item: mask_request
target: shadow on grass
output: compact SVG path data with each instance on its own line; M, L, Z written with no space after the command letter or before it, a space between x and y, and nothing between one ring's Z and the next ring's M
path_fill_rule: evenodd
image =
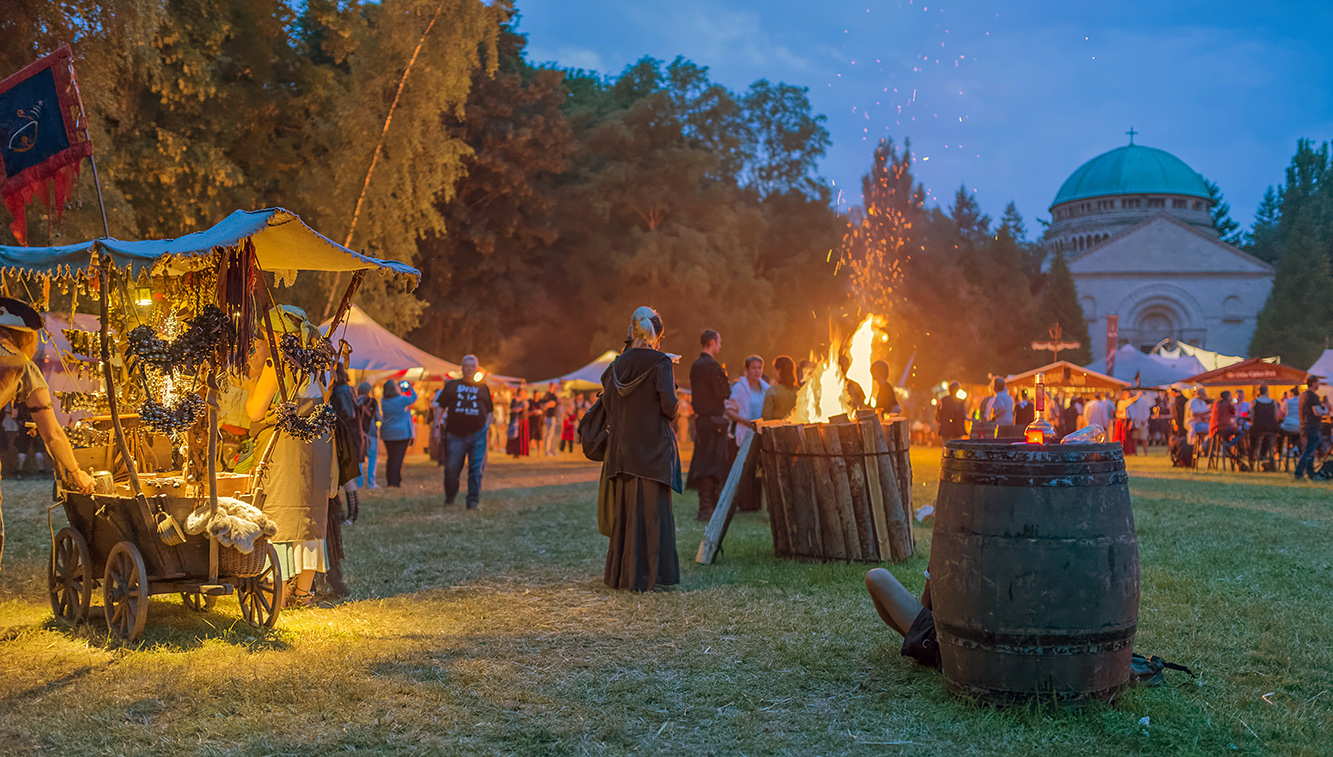
M182 652L199 649L212 642L218 642L255 652L290 650L290 643L279 631L252 627L240 617L238 609L218 607L212 610L197 611L188 609L182 604L162 601L149 601L148 618L142 638L135 643L125 643L110 634L101 605L92 606L87 621L72 625L52 617L40 623L8 630L5 635L11 641L33 631L46 631L95 646L111 649L149 650L165 652Z

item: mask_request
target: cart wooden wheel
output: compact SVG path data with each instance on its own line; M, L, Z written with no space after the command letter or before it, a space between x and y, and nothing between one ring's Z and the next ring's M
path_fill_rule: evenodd
M54 615L58 619L72 624L86 620L90 609L93 580L90 552L84 537L73 529L65 527L57 534L52 553L48 581L49 596Z
M216 603L216 597L211 595L204 595L196 593L181 592L181 597L184 605L188 608L197 612L212 611Z
M282 607L284 587L282 572L275 547L271 543L267 545L267 562L262 572L255 576L238 579L237 594L243 617L246 622L258 628L274 628Z
M112 635L129 642L137 641L144 629L148 607L149 591L146 569L140 551L129 541L121 541L115 545L108 556L103 583L104 610L109 631Z

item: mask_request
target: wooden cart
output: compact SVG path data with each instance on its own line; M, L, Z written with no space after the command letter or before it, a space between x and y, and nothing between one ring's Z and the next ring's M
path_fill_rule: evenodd
M89 618L93 590L100 586L110 634L132 642L142 635L151 594L180 594L188 606L203 610L219 597L236 593L244 619L257 627L273 627L282 606L283 580L276 549L261 539L249 559L205 533L192 536L166 526L183 524L195 509L205 507L210 518L218 513L220 496L233 496L262 509L265 477L273 442L257 458L251 475L219 474L219 381L242 374L250 355L248 335L261 331L272 355L282 354L268 314L274 304L264 272L320 271L352 274L326 337L338 327L368 270L395 276L401 289L410 292L421 274L406 264L367 257L323 237L286 210L237 211L213 228L177 239L127 242L107 237L79 244L45 248L0 247L0 271L49 295L53 283L70 292L96 296L100 303L100 334L79 332L79 360L62 354L67 367L95 374L104 390L96 395L105 422L103 440L75 453L81 467L110 471L101 493L88 495L56 488L70 525L54 536L49 574L50 603L57 618L75 623ZM166 394L153 397L141 353L137 373L124 348L130 328L177 317L173 295L189 303L196 318L202 309L213 308L213 322L226 321L229 338L217 338L182 362L157 356L158 381L178 400L203 401L189 421L156 440L139 426L133 401L160 400L145 426L165 412ZM187 383L178 384L180 365L189 365ZM279 370L282 401L290 399ZM136 398L132 384L138 380L144 389ZM165 451L152 449L166 438Z
M184 543L168 547L158 536L158 513L166 513L182 524L199 503L196 499L161 495L150 498L64 493L63 507L70 525L56 533L48 577L49 597L56 618L73 624L87 619L91 610L92 592L100 586L106 623L112 635L130 641L138 640L144 629L150 595L179 594L187 606L200 611L211 607L218 596L237 594L243 620L257 628L273 628L281 611L283 578L275 548L265 541L255 547L266 555L257 573L242 576L222 574L210 579L210 539L205 535L187 536Z

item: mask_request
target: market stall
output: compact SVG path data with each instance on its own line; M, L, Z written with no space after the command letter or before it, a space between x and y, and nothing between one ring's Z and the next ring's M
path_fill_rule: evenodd
M1251 358L1238 363L1185 378L1180 381L1188 386L1204 386L1214 393L1226 390L1245 390L1251 397L1256 396L1258 385L1268 385L1272 394L1276 395L1279 390L1295 387L1303 387L1307 376L1307 371L1275 362L1270 358Z
M68 348L59 355L66 374L94 383L95 390L55 392L65 411L83 410L88 416L68 429L78 463L98 480L95 494L83 494L58 484L54 508L62 505L70 525L54 536L48 586L55 616L74 623L89 616L92 590L100 583L107 624L114 636L133 641L143 632L150 594L179 593L190 606L202 607L218 596L237 594L245 621L272 628L283 603L283 575L272 542L277 528L265 512L264 488L275 473L268 464L275 440L285 434L301 442L328 437L334 416L326 401L300 416L286 381L322 373L347 354L324 337L305 339L287 331L286 318L271 319L276 281L293 281L299 271L353 271L333 325L349 311L351 298L369 270L389 275L410 291L420 274L405 264L366 257L323 237L285 209L236 211L213 228L171 240L125 241L108 238L49 248L0 247L4 284L20 286L41 309L49 309L53 289L69 298L71 327L61 331ZM224 389L240 386L252 372L252 353L259 340L283 369L277 371L281 399L275 431L246 472L226 472L219 465L219 398ZM85 330L76 310L96 301L99 330Z
M1117 391L1130 387L1130 382L1122 380L1061 360L1036 369L1008 376L1006 382L1012 394L1021 389L1034 390L1038 374L1042 374L1048 391L1085 392L1108 391Z

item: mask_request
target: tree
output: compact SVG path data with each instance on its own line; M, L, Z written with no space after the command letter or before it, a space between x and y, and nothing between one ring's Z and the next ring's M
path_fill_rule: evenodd
M1281 214L1283 200L1280 192L1269 185L1256 211L1252 229L1245 235L1244 246L1249 253L1270 264L1276 264L1280 256L1280 246L1279 242Z
M1006 205L1000 224L1001 230L1007 233L1019 249L1022 269L1028 278L1030 287L1034 292L1040 280L1042 263L1045 257L1045 252L1043 247L1030 241L1027 236L1026 224L1015 203L1011 200Z
M459 182L452 197L438 203L447 233L427 235L418 245L417 265L424 275L418 294L430 303L419 327L411 333L412 340L438 355L477 354L484 366L497 365L505 339L521 327L546 284L561 278L550 248L557 238L555 179L568 168L567 160L574 148L569 126L561 110L567 95L560 70L530 68L522 58L526 40L506 24L498 41L499 72L492 77L478 69L462 114L446 114L450 134L471 148L464 160L465 177Z
M1064 359L1079 365L1085 365L1092 361L1089 334L1074 282L1062 251L1056 251L1045 284L1037 314L1038 323L1049 328L1059 324L1064 338L1078 341L1082 346L1067 353Z
M861 213L852 218L843 240L840 261L848 268L854 297L862 309L884 313L902 299L901 286L912 251L914 225L920 223L925 197L924 188L913 183L910 143L906 143L901 157L892 139L884 139L875 148L871 171L862 178L863 209Z
M1243 239L1239 224L1230 217L1229 212L1230 208L1217 184L1205 178L1205 184L1208 189L1210 199L1212 203L1211 216L1213 226L1222 241L1228 244L1239 245Z
M750 124L748 153L751 157L747 170L748 184L763 196L780 191L800 191L815 197L822 182L814 173L815 166L831 144L831 138L824 125L828 119L822 115L813 115L807 94L809 89L783 83L773 84L762 78L751 86L742 100L746 121Z
M1330 271L1329 248L1329 230L1318 223L1316 209L1307 204L1295 218L1283 218L1288 222L1282 251L1272 289L1264 308L1260 313L1250 347L1250 355L1279 355L1288 363L1300 366L1312 364L1322 353L1330 332L1329 325L1333 312L1333 275Z

